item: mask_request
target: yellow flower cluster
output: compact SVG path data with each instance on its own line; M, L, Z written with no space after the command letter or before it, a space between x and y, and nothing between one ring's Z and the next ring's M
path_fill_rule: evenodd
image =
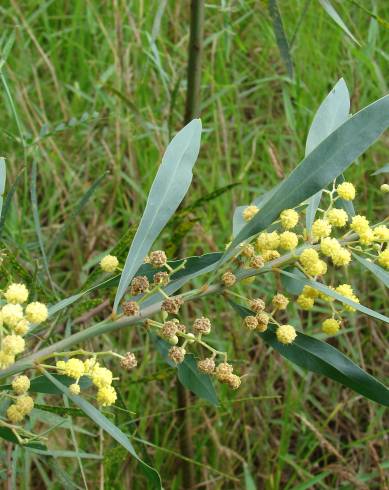
M298 236L294 232L286 231L279 233L276 230L271 232L264 232L260 233L256 240L256 246L257 250L261 257L264 262L268 262L277 258L281 256L277 249L281 248L281 249L290 251L295 249L298 245Z
M246 221L250 221L255 215L259 210L259 208L258 207L254 205L249 205L251 206L247 206L243 211L242 215L244 220Z
M15 357L24 351L25 347L25 341L23 337L28 331L30 324L39 324L45 321L48 317L48 312L47 308L44 304L37 302L28 303L24 310L22 304L27 302L29 294L27 287L23 284L19 283L12 283L7 288L3 294L7 303L0 309L0 325L3 329L4 335L1 340L0 347L0 369L7 368L15 362Z
M71 384L69 387L70 392L74 395L78 395L80 391L79 381L82 376L86 376L90 378L92 382L97 388L97 403L101 406L109 406L115 403L117 396L115 389L111 386L113 379L112 371L100 365L95 358L90 358L83 361L77 358L71 358L66 361L61 360L56 362L56 366L59 373L64 374L76 380L76 383Z
M6 412L7 416L11 423L17 424L23 421L26 415L28 415L32 410L34 406L34 402L32 398L26 394L30 387L30 381L28 377L24 375L20 375L13 379L11 386L13 390L17 396L16 401L8 407Z
M299 256L299 260L305 272L310 276L316 276L325 274L327 270L327 266L325 262L319 258L319 254L315 249L311 248L305 248Z

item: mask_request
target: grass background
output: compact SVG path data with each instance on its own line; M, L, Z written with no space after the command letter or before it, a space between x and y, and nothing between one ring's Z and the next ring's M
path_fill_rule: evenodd
M172 135L182 126L185 100L189 2L165 1L8 1L1 4L0 48L4 58L0 124L2 135L1 153L7 158L8 190L16 182L3 236L3 277L19 275L42 298L52 301L75 292L82 286L101 255L124 235L128 245L130 227L138 222L162 153ZM202 87L203 141L187 206L197 203L166 229L159 243L174 255L179 233L185 234L189 254L219 250L230 240L232 211L235 205L247 202L276 183L302 159L308 126L318 105L340 77L344 77L352 95L353 112L387 93L389 28L373 18L364 9L389 19L389 5L373 0L335 2L339 12L362 46L352 43L314 0L279 2L295 68L293 83L287 76L277 46L266 3L259 0L207 2ZM243 335L240 322L220 298L204 304L193 304L189 315L208 314L215 318L214 342L228 351L246 377L242 387L236 394L218 385L221 405L218 411L193 397L191 408L197 488L226 489L387 488L384 409L329 381L306 373L284 361L254 337ZM164 365L140 327L95 340L87 348L133 349L141 360L139 368L131 376L121 373L119 387L122 409L109 410L118 426L132 434L137 448L160 472L167 489L183 489L178 441L180 429L175 408L175 373ZM14 488L147 488L147 484L128 455L82 417L73 422L94 434L75 433L78 449L103 455L101 460L76 459L40 457L16 450ZM385 327L369 318L356 316L332 343L377 377L384 380ZM358 210L382 220L388 206L378 189L386 176L371 177L371 173L389 160L387 133L345 175L356 184L359 196ZM352 281L367 305L383 311L388 302L383 288L355 267ZM46 271L31 208L31 161L37 164L37 194L42 238L51 279ZM61 429L50 433L50 447L66 449L75 444L70 431ZM303 316L292 308L289 314L309 332L317 332L320 312ZM101 296L79 303L66 314L73 320L102 301ZM238 184L217 197L199 204L198 199L233 183ZM270 297L277 285L257 283L253 290ZM68 318L63 315L51 329L55 333ZM36 429L47 430L47 422L36 421ZM74 332L83 327L83 323L68 324ZM86 204L84 193L94 190Z

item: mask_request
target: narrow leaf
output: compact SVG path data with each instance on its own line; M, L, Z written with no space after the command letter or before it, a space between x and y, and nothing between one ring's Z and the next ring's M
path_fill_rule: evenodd
M6 177L6 168L5 159L2 157L0 157L0 218L1 218L3 203L5 189Z
M382 268L374 263L367 260L362 257L361 257L354 253L352 253L353 257L367 269L371 272L387 287L389 287L389 273L387 272Z
M360 45L360 44L347 27L335 9L332 5L329 0L319 0L320 3L324 9L327 13L338 26L357 44Z
M114 310L116 311L120 301L124 295L128 286L157 237L179 205L183 199L188 189L192 179L192 169L199 153L201 133L201 123L199 119L194 119L175 136L167 148L150 191L145 210L129 251L120 280L114 303Z
M378 175L384 173L389 173L389 163L387 163L379 169L370 175Z
M263 340L283 356L295 364L303 368L316 373L324 375L372 400L385 406L389 406L389 392L388 388L375 378L363 370L357 365L334 347L329 344L299 332L295 340L292 344L286 345L278 342L275 332L275 326L271 325L266 332L258 334L263 338ZM254 314L248 309L230 301L231 304L241 317L243 317Z
M273 27L276 39L277 44L280 52L281 57L284 63L290 78L293 78L293 64L292 59L289 48L288 42L283 25L282 20L278 6L276 0L269 0L269 12L271 16L273 23Z

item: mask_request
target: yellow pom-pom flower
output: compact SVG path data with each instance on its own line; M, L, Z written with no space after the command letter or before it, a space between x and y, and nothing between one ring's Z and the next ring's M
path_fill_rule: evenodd
M311 248L306 248L308 249L303 250L299 257L299 260L307 274L313 276L319 275L323 273L323 263L319 260L319 255L315 249Z
M18 397L16 403L16 405L22 414L25 415L29 414L32 410L34 406L34 402L32 398L30 396L26 395L21 395L23 396Z
M296 248L298 244L298 239L297 235L293 232L287 231L285 231L279 235L280 239L279 244L282 249L288 250L292 250Z
M350 201L354 199L356 194L355 188L353 184L349 182L344 182L337 186L336 190L338 194L341 198L345 200Z
M116 256L111 255L107 255L101 259L100 264L101 269L105 272L112 273L116 270L119 264L119 262Z
M28 377L24 375L20 375L15 378L12 382L12 388L15 393L19 395L26 393L29 390L30 386L30 381Z
M259 210L259 208L258 207L254 205L250 205L245 208L242 213L242 216L245 221L249 221L256 215Z
M328 237L330 234L332 230L331 224L325 219L318 219L313 223L312 228L312 233L315 239L319 239L321 238Z
M29 293L28 289L24 284L18 283L13 283L9 285L4 295L7 302L13 304L21 304L27 301Z
M319 297L319 291L308 285L305 285L303 289L301 294L307 297L313 298L314 299L318 297Z
M321 239L320 245L320 249L323 254L329 257L331 257L339 250L340 250L341 246L337 239L328 237Z
M311 297L300 294L297 299L297 304L299 305L301 309L306 310L310 310L313 308L314 304L314 299Z
M24 339L20 336L16 335L8 335L3 338L2 344L2 348L5 353L14 356L24 351L25 347L25 343Z
M359 303L359 299L358 298L354 293L353 289L352 288L349 284L342 284L335 288L335 291L341 295L357 303ZM343 303L344 308L348 311L353 312L355 311L355 308L347 304Z
M389 184L383 184L380 186L380 190L385 193L389 193Z
M322 325L322 330L325 334L329 335L333 335L337 333L340 329L340 325L338 321L333 318L331 318L325 320Z
M351 256L350 252L346 249L342 247L341 247L335 251L331 256L332 261L334 265L339 267L341 266L345 266L349 264L351 260Z
M348 220L348 216L346 212L342 209L334 208L329 211L328 212L326 216L329 222L332 226L339 227L344 227L346 224Z
M277 328L276 333L277 340L281 343L285 344L289 344L293 342L295 339L297 335L295 328L292 326L287 324L285 325L281 325Z
M373 230L369 227L369 228L359 235L359 242L364 245L370 245L375 239L375 235Z
M260 234L257 239L256 244L259 251L266 250L274 250L278 248L280 244L280 239L279 234L275 231L274 231L270 233L266 232L260 233Z
M377 241L389 241L389 229L388 227L384 225L380 225L373 229L374 235L374 239Z
M369 222L365 216L359 215L357 215L352 218L352 221L350 227L351 229L360 235L367 231L369 228Z
M15 361L15 356L11 354L9 354L3 351L0 351L0 369L4 369L12 365Z
M69 390L72 395L79 395L80 391L80 387L79 384L75 383L74 383L70 385L69 386Z
M15 334L23 336L24 335L28 332L29 326L30 325L28 321L25 319L20 319L17 324L13 327L13 331Z
M297 225L299 218L299 216L297 212L293 209L287 209L283 211L282 211L280 215L280 219L282 227L287 230L292 229Z
M101 406L109 406L115 403L117 396L115 389L111 386L106 386L99 388L97 395L97 403Z
M389 269L389 249L387 248L378 255L378 263L383 267Z
M57 361L57 368L62 369L63 373L70 377L75 379L79 379L85 372L84 364L80 359L74 358L72 358L67 361L66 361L64 365L62 364L61 363L59 367Z
M99 388L107 386L111 384L113 376L111 371L108 369L104 367L96 367L98 368L94 368L91 377L93 384Z
M44 322L48 317L48 310L46 305L40 302L32 302L27 305L25 312L26 319L30 322L34 324L39 324Z
M263 250L261 256L264 262L269 262L276 259L280 257L280 253L276 250Z
M10 327L15 327L18 322L22 319L23 319L23 311L22 307L18 304L7 304L1 309L2 315L2 319L4 323L5 324Z
M22 422L25 416L20 410L18 406L15 404L13 404L8 407L6 412L7 416L11 423L16 424Z

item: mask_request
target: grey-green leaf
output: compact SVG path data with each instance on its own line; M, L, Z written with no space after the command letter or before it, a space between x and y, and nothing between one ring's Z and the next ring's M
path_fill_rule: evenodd
M44 374L58 390L64 394L83 410L86 415L87 415L116 441L121 445L140 463L141 467L149 481L151 488L162 490L162 486L160 477L157 471L146 463L139 457L130 441L124 433L108 419L97 409L83 398L79 396L72 395L66 386L45 370Z
M5 189L6 177L6 168L5 159L2 157L0 157L0 217L1 217L3 202Z
M185 387L199 397L209 401L212 405L217 406L218 402L217 396L211 379L209 375L201 373L197 368L196 362L194 357L191 353L185 356L185 360L182 364L178 365L177 374L180 381Z
M384 165L379 169L373 173L372 174L373 176L378 175L384 173L389 173L389 163L388 163Z
M194 119L175 136L167 148L151 188L144 213L130 248L120 280L114 303L114 310L116 310L130 282L156 239L185 196L192 179L192 170L199 152L202 126L200 119Z
M353 257L367 269L371 272L387 287L389 287L389 273L387 272L382 268L374 263L367 260L354 253L352 253Z
M359 156L372 144L389 125L389 95L371 104L354 115L334 131L305 158L280 185L277 190L254 217L243 227L235 238L223 258L228 258L239 244L268 227L279 215L283 209L295 207L324 188L337 177Z
M277 341L274 325L271 325L266 332L259 334L263 340L283 356L295 364L303 368L316 373L324 375L372 400L385 406L389 406L389 391L387 387L375 378L363 370L357 365L334 347L329 344L299 332L295 340L292 344L286 345ZM250 310L242 306L230 301L231 304L241 317L243 317L253 314Z
M360 45L360 44L350 31L338 13L332 5L329 0L319 0L320 3L324 9L327 13L338 26L357 44Z

